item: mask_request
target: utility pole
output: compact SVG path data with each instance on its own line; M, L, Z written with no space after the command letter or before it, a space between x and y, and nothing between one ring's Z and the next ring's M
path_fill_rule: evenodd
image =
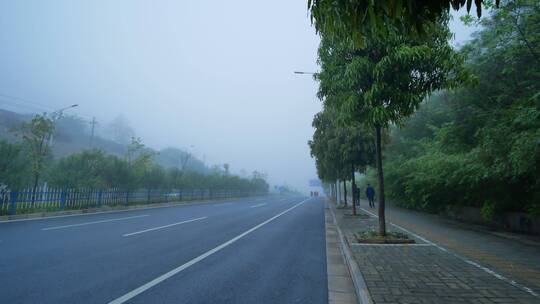
M91 131L90 144L89 144L91 149L93 145L94 134L95 130L95 126L97 123L96 119L97 118L93 117L91 123L90 121L91 127Z

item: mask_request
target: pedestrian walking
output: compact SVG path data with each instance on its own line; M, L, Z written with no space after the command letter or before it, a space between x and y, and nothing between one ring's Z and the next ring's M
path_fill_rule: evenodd
M367 186L366 192L366 196L368 199L370 208L374 208L375 206L374 199L375 195L375 191L373 187L369 184Z

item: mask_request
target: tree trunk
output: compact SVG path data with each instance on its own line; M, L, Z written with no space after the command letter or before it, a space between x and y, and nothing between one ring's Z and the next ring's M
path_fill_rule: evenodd
M35 203L37 189L39 180L40 172L41 171L44 154L44 146L46 138L42 136L38 146L38 150L36 152L38 159L34 158L34 162L36 163L32 164L35 166L34 183L32 193L31 202L31 206L34 207Z
M344 206L347 206L347 193L346 184L346 180L343 181L344 198Z
M356 210L357 196L355 189L356 189L355 177L354 172L354 167L352 167L352 190L353 188L352 195L353 197L352 202L353 206L352 211L353 209L353 215L355 215L357 214Z
M327 196L332 197L333 193L333 190L331 184L329 184L328 187L328 193L325 189L324 194Z
M342 203L341 200L342 191L340 189L340 182L341 181L337 180L335 185L336 193L337 197L336 202L338 205Z
M379 194L379 206L378 210L379 222L379 236L386 236L385 213L385 208L384 185L384 180L382 162L381 125L376 125L376 158L378 178Z
M323 191L326 196L330 196L331 198L332 194L332 188L330 183L328 186L328 191L324 188L323 187Z
M35 205L36 194L39 180L39 174L35 174L34 177L34 182L32 192L31 202L31 206L34 207Z
M340 203L340 199L339 195L340 195L339 191L338 187L339 189L339 182L337 179L334 183L334 188L335 198L336 204L339 204Z

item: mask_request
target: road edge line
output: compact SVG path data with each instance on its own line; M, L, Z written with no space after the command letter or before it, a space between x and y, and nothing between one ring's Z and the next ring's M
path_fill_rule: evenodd
M94 215L97 214L105 214L144 210L166 208L200 205L205 205L218 204L232 200L235 201L241 199L247 199L250 197L240 197L238 198L230 198L209 200L197 201L176 202L162 203L156 203L136 205L110 210L100 211L98 207L94 209L97 211L91 210L95 208L64 211L55 211L57 215L44 213L34 213L26 215L20 215L26 217L19 218L15 218L19 215L12 216L0 216L0 224L18 222L42 220L59 218ZM7 219L2 218L7 217Z
M147 214L143 214L145 215L139 215L126 217L109 219L95 221L72 224L57 226L52 226L41 228L42 231L49 231L62 229L76 227L86 226L95 224L106 223L132 219L151 216Z

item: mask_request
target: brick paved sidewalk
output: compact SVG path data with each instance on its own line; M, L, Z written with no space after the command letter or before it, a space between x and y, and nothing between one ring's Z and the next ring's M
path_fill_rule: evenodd
M494 233L486 228L473 227L435 215L423 213L401 208L388 203L387 210L387 220L419 234L449 250L494 270L508 278L530 288L535 294L540 294L540 241L531 242L531 239L522 235L509 233ZM514 238L501 237L501 235L510 235Z
M374 217L363 219L344 216L345 212L349 214L352 210L334 209L340 227L347 238L355 259L359 266L373 301L378 304L383 303L540 303L540 299L480 268L465 257L455 254L452 250L446 251L442 250L435 244L423 239L424 235L418 231L411 231L420 234L420 238L416 238L417 245L396 245L354 244L355 240L352 234L355 230L376 229L378 220ZM387 225L389 230L400 231L396 226ZM414 230L411 226L404 228ZM436 229L430 231L434 233Z

